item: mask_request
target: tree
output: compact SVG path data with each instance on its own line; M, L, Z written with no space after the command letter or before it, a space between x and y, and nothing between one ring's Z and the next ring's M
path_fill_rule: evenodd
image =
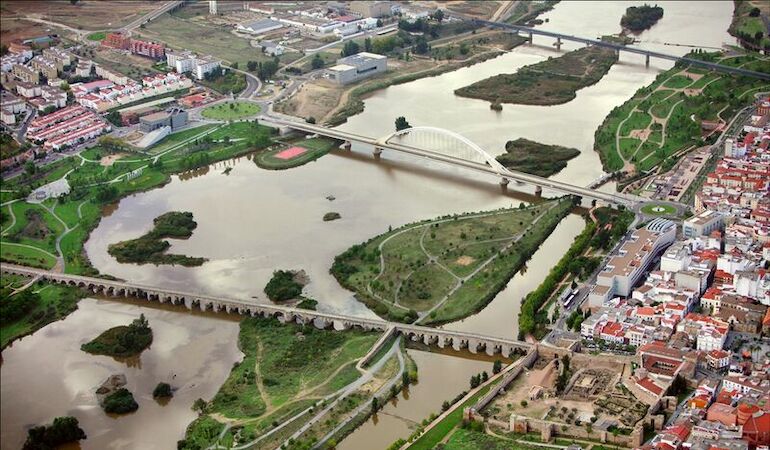
M26 175L31 176L35 174L37 170L37 167L33 161L27 161L24 166L24 171Z
M377 397L376 396L372 398L371 407L371 409L372 413L376 413L378 411L379 407L379 402Z
M409 123L404 116L398 116L395 121L395 125L396 131L399 131L413 127L409 124Z
M201 398L197 398L194 402L192 406L192 409L200 414L204 414L206 412L207 408L207 403Z
M305 119L306 123L312 124L316 124L316 121L315 117L310 116Z
M239 66L238 62L235 62L231 64L231 66L232 68L237 70L238 68L239 70Z
M493 374L496 374L501 372L502 368L502 361L498 359L494 361L493 366Z
M349 56L356 54L360 52L360 48L358 44L351 40L345 43L342 51L340 55L344 57Z
M69 416L55 418L51 425L34 427L28 430L28 436L23 446L23 450L43 450L56 448L64 444L75 442L87 438L83 429L79 427L79 423L76 418Z
M122 119L120 113L116 110L109 112L106 117L109 122L118 127L122 127Z
M258 63L255 61L248 61L247 64L247 69L252 72L256 70L258 66Z
M312 69L316 70L321 68L324 66L324 62L322 57L317 52L311 62L311 65Z
M170 385L164 382L160 382L155 388L153 392L153 398L168 398L174 396Z
M65 92L69 92L71 89L69 83L68 83L65 81L60 84L60 89Z
M405 371L403 372L402 373L402 384L405 389L411 383L411 379L409 373Z
M377 19L376 26L378 27L382 27L383 25L383 21L381 19Z
M755 7L754 8L753 7L749 13L750 18L751 17L759 17L761 12L759 8Z
M433 19L440 23L443 21L444 17L444 13L441 9L437 9L432 15Z
M364 47L366 52L371 52L372 50L372 41L370 37L366 37L364 43Z
M426 54L430 51L430 47L427 42L427 41L424 36L419 36L416 43L414 51L418 54Z
M481 381L484 382L488 381L488 379L489 377L487 372L485 371L484 370L481 374Z

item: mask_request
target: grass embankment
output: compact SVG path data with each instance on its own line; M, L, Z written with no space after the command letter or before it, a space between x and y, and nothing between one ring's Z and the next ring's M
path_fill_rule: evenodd
M171 245L165 238L188 239L198 224L194 221L192 212L179 212L173 211L164 214L154 219L154 226L152 230L139 238L109 245L108 250L109 254L115 257L120 263L131 263L144 264L148 263L159 264L179 264L185 266L199 266L205 262L207 258L193 257L182 255L165 253Z
M770 37L762 16L770 16L770 6L767 2L760 0L735 0L733 16L731 24L728 30L730 34L740 39L743 45L754 50L766 49L770 48Z
M97 162L83 161L78 157L66 158L39 169L39 173L31 177L23 176L3 181L4 188L15 191L17 196L25 196L30 190L66 176L72 188L71 193L54 201L49 199L44 205L28 204L22 200L2 208L3 240L0 250L2 261L45 268L54 267L57 254L55 240L64 233L63 221L72 229L60 240L66 273L96 275L83 250L83 245L89 234L99 224L102 208L130 194L155 188L168 182L172 174L207 170L209 164L239 156L269 147L275 130L250 122L240 122L232 124L184 131L184 138L173 135L159 145L163 148L155 156L133 155L123 156L107 168ZM110 153L99 146L83 154L90 156ZM39 218L28 218L26 211L31 209L39 212ZM13 209L16 221L12 227L9 208ZM133 172L135 176L130 179L127 175ZM51 211L62 220L57 220Z
M508 450L512 449L521 450L542 450L543 447L535 445L528 445L512 440L470 429L464 428L459 428L449 438L444 446L444 450L476 450L480 449L489 450Z
M252 103L235 101L236 102L227 102L205 108L201 113L204 118L216 120L236 120L254 116L260 112L260 107L257 105Z
M8 345L15 340L32 333L50 323L63 318L77 309L77 302L84 296L84 292L76 288L72 287L49 284L44 282L37 282L25 290L11 296L14 289L21 287L30 281L28 278L9 275L2 275L0 283L0 349L4 349Z
M422 321L426 323L442 323L465 317L484 307L506 284L573 206L568 198L547 202L532 207L444 217L405 226L354 246L335 258L331 272L343 286L356 292L356 296L380 316L397 321L414 321L420 312L432 311Z
M574 148L570 148L557 145L549 145L540 143L523 138L520 138L514 141L508 141L505 146L507 152L495 158L507 168L543 177L549 177L559 172L564 168L569 160L579 155L580 151Z
M263 151L255 155L254 161L256 165L262 168L270 170L283 170L300 166L320 158L339 145L339 141L327 138L318 137L293 142L291 146L299 146L307 150L303 153L288 159L277 158L276 155L285 150L290 146L281 146L277 148Z
M520 68L517 73L496 75L455 90L455 95L486 100L491 102L536 105L553 105L566 103L575 98L578 90L596 83L606 74L618 58L613 50L599 47L588 47L569 52L561 56Z
M574 276L588 276L593 269L585 269L596 265L590 259L582 256L590 246L598 250L609 250L625 233L634 217L633 213L629 211L616 211L609 208L599 208L593 212L599 223L588 222L585 228L574 240L571 246L549 273L542 283L524 298L519 315L519 338L523 339L526 335L533 335L538 339L542 338L547 332L546 325L548 321L547 312L543 306L551 297L564 278L571 272Z
M540 2L516 2L514 9L509 17L504 22L523 25L537 18L537 16L544 12L551 10L560 0L547 0Z
M313 325L282 324L275 319L247 318L240 323L239 346L244 355L243 361L235 364L228 378L211 401L204 406L204 414L188 427L184 445L179 448L204 448L216 440L216 436L223 426L213 417L239 420L243 425L240 430L241 442L252 440L358 378L359 374L353 362L366 354L378 338L378 334L352 330L343 332L319 330Z
M81 350L96 355L104 355L116 357L126 357L133 356L140 353L151 345L153 338L152 330L143 314L127 326L119 326L108 329L91 341L81 346Z
M754 100L752 93L762 89L767 83L755 78L727 75L686 66L678 62L673 68L658 75L653 83L638 90L631 99L613 109L596 131L594 149L598 151L605 171L612 172L623 169L626 164L633 165L637 172L648 173L660 166L664 171L674 166L679 159L682 150L712 142L718 134L701 130L701 121L709 121L725 124L741 109ZM768 61L757 56L742 56L726 58L720 53L694 52L689 57L766 73L770 73Z
M623 28L635 33L638 33L650 28L658 22L663 16L664 12L663 8L657 5L653 6L646 4L639 6L632 6L627 8L626 13L622 16L620 24Z

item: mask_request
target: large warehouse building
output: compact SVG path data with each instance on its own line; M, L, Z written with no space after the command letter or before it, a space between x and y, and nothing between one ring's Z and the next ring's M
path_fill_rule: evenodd
M338 59L336 65L328 69L327 72L329 79L341 85L352 83L371 76L387 71L387 57L382 55L365 52Z

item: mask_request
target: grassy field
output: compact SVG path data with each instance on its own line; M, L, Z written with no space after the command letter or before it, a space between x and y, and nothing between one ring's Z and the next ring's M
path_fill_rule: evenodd
M47 268L53 267L58 253L54 242L65 231L64 222L72 229L61 239L61 248L67 273L95 275L96 271L92 268L83 254L83 244L100 219L102 207L129 194L161 186L170 180L170 175L207 166L212 163L260 150L272 144L272 129L250 122L238 122L228 125L203 127L170 136L157 147L155 156L132 154L121 157L112 166L105 168L97 162L83 162L77 157L66 158L43 169L38 179L18 177L5 184L14 189L30 189L62 177L66 174L72 188L70 194L55 201L49 200L44 204L50 211L42 206L21 201L5 206L2 215L4 236L0 251L3 261ZM87 155L93 158L109 153L97 147L88 151ZM125 174L141 167L141 174L128 181ZM9 207L14 213L17 222L11 227Z
M351 330L344 332L318 330L315 326L284 325L274 319L248 318L241 322L239 337L239 346L245 358L234 366L228 378L208 405L206 412L231 419L239 419L252 424L251 432L259 433L284 420L350 383L360 376L353 362L365 355L378 338L378 334ZM204 416L188 428L186 439L198 442L211 434L207 431L216 427L209 416Z
M596 83L606 74L617 59L614 51L598 47L588 47L566 53L562 56L523 67L513 74L499 74L455 90L455 94L460 96L481 99L493 102L535 105L552 105L566 103L575 98L578 90Z
M748 45L755 49L770 48L770 38L763 22L761 15L770 16L770 5L763 1L757 0L736 0L734 9L732 22L728 31ZM756 9L759 10L759 15L753 15L751 11ZM755 39L758 35L761 36L759 40Z
M3 349L14 340L31 333L54 321L62 318L77 309L77 303L84 293L76 288L50 284L42 282L38 282L28 288L33 294L24 300L35 304L21 317L10 319L4 309L3 319L0 323L0 349ZM5 306L9 300L12 289L21 287L27 283L30 279L9 275L3 275L0 280L0 300Z
M166 43L170 47L177 49L187 49L205 55L214 55L218 58L222 58L228 65L236 63L245 68L248 61L262 61L268 59L260 50L250 46L249 41L234 35L224 26L215 26L184 18L177 14L166 14L146 25L142 30L137 30L142 36Z
M541 449L543 448L535 445L527 445L508 439L468 429L460 428L455 431L449 438L444 446L444 450L475 450L479 449L490 450L508 450L512 449L521 450L532 450Z
M507 152L495 158L507 168L543 177L549 177L559 172L566 166L568 161L580 154L579 150L556 145L551 145L543 144L522 138L512 141L508 141L505 147Z
M379 315L393 320L410 321L416 319L417 314L432 311L424 320L429 323L444 322L462 318L478 310L494 297L571 208L571 201L564 199L558 202L553 201L526 208L502 210L461 216L449 216L405 226L376 237L365 243L354 246L335 258L332 272L342 285L356 292L358 297Z
M254 116L260 112L260 107L256 104L245 102L233 101L235 102L227 102L205 108L201 113L203 117L215 120L235 120L244 118Z
M98 31L90 34L87 37L88 40L93 41L101 41L105 39L106 37L106 32L102 31Z
M287 146L281 146L275 149L270 149L262 151L255 155L254 162L260 167L271 170L282 170L300 166L312 161L316 160L338 146L339 142L332 139L319 137L301 140L292 142L291 146L305 147L307 151L297 156L290 159L281 159L274 156L289 147Z

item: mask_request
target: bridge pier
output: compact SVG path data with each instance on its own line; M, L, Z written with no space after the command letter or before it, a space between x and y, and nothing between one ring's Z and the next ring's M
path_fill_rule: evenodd
M647 54L645 56L645 67L648 68L649 68L650 62L650 56L651 55Z
M510 182L510 180L506 178L502 178L500 181L500 185L503 190L507 190L507 187Z
M535 194L536 196L541 197L542 195L542 186L537 185L535 189Z
M533 44L533 33L531 30L528 34L528 42L529 44Z
M561 45L562 47L562 42L561 37L557 37L557 42L556 40L555 46L558 52L559 49L560 51Z
M375 158L376 159L380 159L383 148L375 146L374 149L373 154Z
M351 151L352 147L352 145L351 141L345 141L341 146L342 149L349 151Z

